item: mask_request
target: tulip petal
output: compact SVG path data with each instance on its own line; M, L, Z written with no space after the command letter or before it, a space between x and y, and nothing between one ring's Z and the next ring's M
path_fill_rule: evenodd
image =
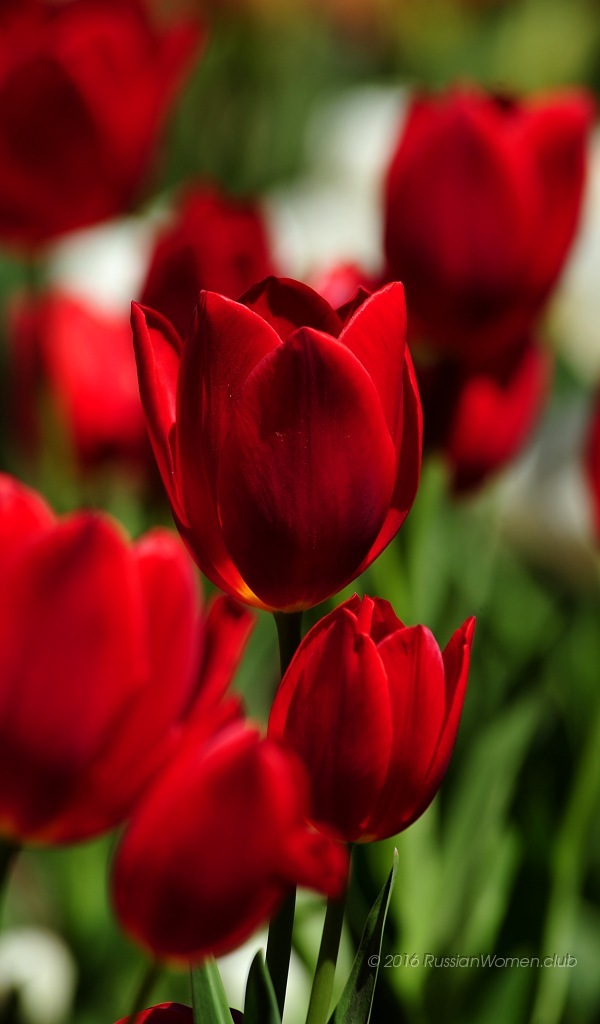
M7 560L14 558L21 544L36 536L43 530L53 525L55 518L50 508L37 494L8 475L0 474L0 565L4 566Z
M423 415L413 363L406 349L403 391L403 413L401 443L398 459L398 466L396 484L387 515L381 530L374 544L361 564L359 571L361 573L376 559L395 536L410 511L416 495L420 477L423 434Z
M360 837L372 812L373 805L387 778L392 750L392 719L387 679L375 645L369 637L356 631L356 619L348 609L342 608L329 620L326 628L304 641L301 655L293 660L281 684L272 709L269 724L269 736L278 739L296 752L308 769L311 778L319 780L313 791L312 821L328 821L346 841L351 842ZM335 723L336 742L327 728L315 728L314 711L317 707L320 722Z
M139 381L140 393L152 446L169 499L179 517L183 518L178 497L175 476L174 441L175 430L177 383L182 342L170 323L161 314L132 302L131 319Z
M398 431L402 426L403 385L406 336L406 305L403 286L399 283L392 283L381 289L362 303L342 331L339 340L351 350L368 372L380 397L391 437L395 442Z
M303 327L309 327L329 334L337 339L342 327L342 321L336 312L322 296L305 284L291 279L270 276L255 285L242 296L240 301L263 318L278 334L281 340L285 341L296 330Z
M112 525L92 514L81 514L57 525L24 550L11 571L0 614L0 660L2 667L0 690L0 778L12 780L0 797L0 823L22 837L51 838L47 823L55 820L98 750L105 748L122 707L124 688L133 698L143 685L147 668L143 657L140 591L123 539Z
M203 716L223 698L232 680L256 621L255 616L240 603L228 597L221 596L212 599L204 625L204 649L196 686L197 693L190 709L188 721L195 721L199 716Z
M368 831L378 838L394 835L416 818L433 797L435 789L424 787L444 724L446 704L444 666L439 646L430 631L421 625L393 633L378 645L377 650L388 676L393 727L392 754L388 780L374 809Z
M345 346L323 334L308 329L298 331L261 361L248 379L233 414L219 465L218 493L223 531L228 547L249 587L268 606L286 609L307 607L329 596L352 578L383 524L394 486L396 458L378 396L365 370Z

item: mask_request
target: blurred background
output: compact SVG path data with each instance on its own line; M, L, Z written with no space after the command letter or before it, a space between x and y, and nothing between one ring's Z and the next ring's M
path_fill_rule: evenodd
M111 158L97 158L103 116L77 110L70 92L51 113L26 105L14 57L25 37L18 3L0 9L0 108L17 107L16 119L0 113L0 285L2 364L0 467L39 489L61 512L87 504L108 509L134 534L171 517L147 447L138 401L127 320L130 299L172 303L174 321L201 282L236 295L272 269L324 288L345 287L340 265L374 277L383 269L384 180L414 90L468 82L516 97L573 86L600 89L600 8L597 0L211 0L177 4L155 1L152 40L110 65L124 126L109 124ZM554 361L553 384L527 438L471 492L456 494L447 457L428 454L417 501L401 533L369 572L348 590L385 596L406 623L426 623L442 644L470 613L478 619L471 678L457 746L439 797L421 819L397 840L401 863L384 942L384 954L416 956L419 964L381 968L373 1021L415 1024L589 1024L600 1019L600 594L597 501L600 455L594 444L595 395L600 378L600 142L594 129L587 144L587 178L578 232L538 333ZM105 882L114 836L66 850L28 851L19 859L5 900L0 948L0 1020L28 1024L100 1024L126 1015L144 968L143 957L120 935L110 911ZM357 849L340 975L347 968L367 911L390 868L393 841ZM277 663L275 628L261 613L237 682L253 715L265 719ZM287 1024L301 1021L323 913L317 900L302 900ZM577 965L541 968L425 966L426 956L575 957ZM232 1005L239 1005L250 952L240 951L222 966ZM156 986L153 999L190 1001L188 978L167 972ZM71 122L92 140L83 155L61 138ZM139 152L126 153L129 123L140 129ZM164 91L148 114L144 105L158 78ZM29 169L29 180L7 149L10 140ZM56 0L45 7L74 8L88 0ZM35 203L53 215L40 228ZM172 32L168 60L157 40ZM130 76L144 85L144 102L135 93ZM54 160L51 177L42 181L44 161ZM307 614L307 626L326 609Z

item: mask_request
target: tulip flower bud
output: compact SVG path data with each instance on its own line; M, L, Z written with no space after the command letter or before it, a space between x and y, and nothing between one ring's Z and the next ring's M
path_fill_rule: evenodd
M187 189L182 197L175 218L159 236L152 257L140 303L161 312L173 325L181 337L185 336L193 314L199 291L205 289L236 299L249 288L273 271L266 228L258 205L229 198L214 185L202 184Z
M113 874L113 896L117 914L125 930L158 960L180 963L226 953L242 943L262 922L271 917L285 896L297 884L306 885L330 896L339 896L347 877L347 858L343 845L310 829L305 820L309 809L308 781L300 762L274 742L261 739L258 730L238 722L207 742L201 743L191 727L178 755L137 805L116 855Z
M151 778L175 752L185 719L200 723L205 730L239 714L238 706L221 699L250 628L251 618L246 610L229 599L218 599L201 619L192 566L177 538L158 528L131 545L117 524L102 514L81 512L58 521L40 498L11 478L0 475L0 568L3 582L0 615L0 836L23 842L63 843L99 834L120 822Z
M437 98L420 96L414 102L388 172L385 238L388 278L404 280L409 308L411 336L439 352L481 361L519 342L529 334L561 271L578 223L584 180L586 138L593 112L591 98L583 92L566 93L523 104L469 89L455 89Z
M306 608L328 597L364 570L397 533L414 500L420 471L421 411L412 365L405 343L406 313L402 285L392 283L364 300L357 310L351 303L337 312L311 288L290 280L269 278L235 302L211 292L202 292L185 344L163 316L134 304L132 318L141 395L153 447L179 530L204 573L222 590L260 607L290 611Z
M455 633L442 653L430 631L423 626L405 627L385 600L354 596L321 620L304 638L282 681L270 715L269 736L299 754L313 781L312 821L328 825L348 842L364 842L388 838L409 826L424 812L439 788L454 745L467 681L474 622L471 618Z

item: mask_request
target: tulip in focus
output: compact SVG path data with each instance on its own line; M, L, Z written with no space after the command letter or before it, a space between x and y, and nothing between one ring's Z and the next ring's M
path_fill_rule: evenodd
M518 343L534 326L560 273L578 225L584 181L586 138L592 117L592 101L586 93L573 91L524 103L487 95L474 89L456 89L438 97L419 96L414 102L387 175L385 244L389 279L401 279L406 287L411 337L437 352L481 361Z
M282 681L270 715L269 736L299 754L313 781L313 821L326 823L348 842L364 842L385 839L408 827L426 810L441 784L455 742L467 681L475 619L469 619L457 630L442 653L427 627L405 627L384 599L354 596L322 619L304 638Z
M109 459L142 465L151 457L139 393L128 318L103 312L74 297L57 292L48 294L29 305L22 301L12 311L10 338L15 412L14 418L25 447L36 449L40 443L39 395L47 393L81 463L86 465Z
M128 211L146 183L163 124L201 43L203 32L196 20L155 23L144 0L24 0L1 7L0 21L0 239L26 247L34 247L59 234Z
M204 573L221 589L250 603L271 609L300 610L326 599L363 571L396 535L414 500L419 477L421 446L421 411L412 365L405 342L406 316L402 285L392 283L363 301L363 296L336 311L313 290L297 282L269 277L236 302L211 292L202 292L185 343L161 315L134 304L132 318L141 395L153 447L179 530Z
M239 713L237 704L221 699L250 629L251 618L245 609L228 599L214 601L204 621L200 615L192 565L177 538L158 528L131 545L117 524L102 514L81 512L58 521L43 500L9 476L0 479L0 564L3 582L0 621L0 836L22 842L65 843L102 833L121 821L146 784L176 749L184 720L198 722L227 719Z
M265 222L257 205L228 197L216 187L207 184L189 188L182 198L176 218L159 237L152 257L141 300L142 304L159 311L170 321L181 336L185 337L201 288L236 299L272 272L273 268Z
M177 755L137 805L116 855L113 873L113 899L122 927L158 960L181 964L227 953L243 942L261 924L272 916L286 895L299 883L331 896L340 896L347 877L347 858L343 845L311 829L305 821L309 808L308 779L297 759L244 723L235 723L202 744L191 727Z

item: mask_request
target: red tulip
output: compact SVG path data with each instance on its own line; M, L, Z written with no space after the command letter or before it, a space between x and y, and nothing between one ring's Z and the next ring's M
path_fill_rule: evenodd
M306 608L328 597L365 569L397 533L414 499L420 470L421 416L413 369L405 343L405 307L402 285L393 283L367 299L356 312L345 307L346 322L316 292L296 282L271 277L248 292L239 303L210 292L202 292L191 328L184 345L164 317L134 304L132 319L141 393L153 446L179 529L205 574L224 590L254 605L289 610Z
M150 1007L135 1016L135 1024L194 1024L194 1020L193 1011L191 1007L181 1004L172 1002L167 1002ZM130 1018L126 1017L116 1022L116 1024L128 1024Z
M273 269L265 224L257 205L233 199L220 192L217 187L206 184L191 188L184 194L176 219L159 238L152 259L141 301L145 305L157 310L167 317L182 337L187 333L200 289L206 289L236 299L252 285L266 277Z
M406 286L411 334L441 352L465 356L476 361L513 345L531 330L559 275L577 226L583 191L586 136L592 116L591 97L578 91L523 104L485 95L474 90L454 90L438 98L418 97L414 103L388 172L385 242L389 277L402 279Z
M444 776L455 740L467 682L474 619L469 619L453 636L442 654L431 632L423 626L405 627L385 600L354 596L321 620L304 638L282 681L271 711L269 735L300 755L313 781L313 820L327 823L347 842L364 842L388 838L409 826L424 812L436 793Z
M10 338L14 368L15 411L26 443L38 447L40 430L36 408L40 390L48 393L82 463L92 463L108 458L143 464L149 455L147 436L139 394L130 327L127 318L101 312L73 297L54 292L28 305L22 302L13 310Z
M108 516L83 512L58 521L38 496L7 476L0 477L0 564L3 582L0 619L0 835L24 841L69 842L100 833L120 822L156 770L174 753L184 718L218 721L239 712L220 698L249 629L249 613L226 598L214 603L202 629L192 566L179 542L165 530L155 530L132 545Z
M202 34L197 22L176 22L169 26L153 23L143 0L23 0L0 12L0 238L23 245L36 245L60 233L121 213L129 208L144 184L162 125L200 43Z
M548 353L532 343L528 343L487 369L470 370L458 364L442 363L419 371L418 375L423 403L426 447L442 450L449 465L453 488L457 491L466 491L478 486L491 475L502 468L519 453L528 439L540 415L549 391L552 363Z
M256 729L241 723L232 725L207 743L198 743L192 727L178 755L138 804L116 855L113 876L113 894L117 914L125 930L157 959L178 962L226 953L244 941L273 912L295 884L307 885L331 896L339 895L346 881L347 863L344 846L310 829L305 822L309 804L307 780L299 762L273 742L261 739Z

